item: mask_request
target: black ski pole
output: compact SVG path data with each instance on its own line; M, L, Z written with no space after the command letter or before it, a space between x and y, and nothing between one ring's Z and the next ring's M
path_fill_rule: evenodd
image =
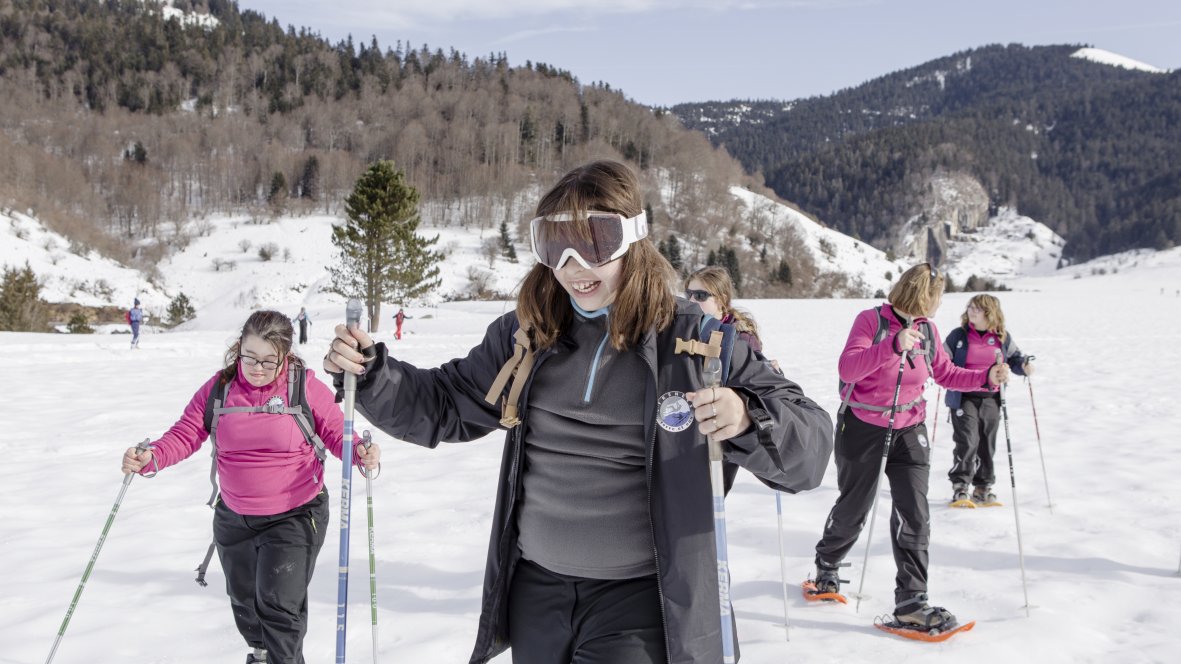
M1005 434L1014 510L1021 576L1025 603L1024 607L1028 618L1030 607L1026 580L1017 494L1008 415L1007 416L1006 387L1002 382L999 391L1000 401ZM1002 351L996 350L997 365L1004 363Z
M894 423L903 375L908 357L908 351L903 351L899 366L895 389L890 410L887 432L885 437L879 470L876 477L873 491L874 499L870 517L862 568L858 590L855 611L858 612L864 583L878 500L878 489L881 477L885 471L894 432ZM909 329L911 322L908 318L904 324L904 329Z
M45 664L50 664L63 638L73 613L77 606L81 595L87 582L127 490L135 473L127 473L124 477L119 493L106 521L99 539L86 567L81 580L70 604L47 659ZM150 439L146 439L135 447L142 452L148 450ZM154 473L145 477L154 477Z

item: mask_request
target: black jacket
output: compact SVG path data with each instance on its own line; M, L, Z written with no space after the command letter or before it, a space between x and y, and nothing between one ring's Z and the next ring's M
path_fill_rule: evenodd
M678 299L678 313L668 330L648 333L636 349L651 371L642 389L650 416L646 425L648 498L669 664L715 664L722 659L713 515L706 440L694 425L675 433L657 425L657 401L671 391L688 392L702 388L700 357L674 353L675 338L697 339L703 316L698 308ZM478 439L500 427L500 408L486 403L483 397L503 364L511 357L517 320L513 311L491 323L481 344L462 357L434 369L421 369L389 357L381 343L371 370L358 380L356 406L372 424L394 437L425 446ZM726 444L726 462L746 468L769 487L792 493L817 487L823 477L832 449L833 434L831 417L742 342L736 342L727 383L744 397L756 426ZM515 510L520 496L524 422L507 433L487 560L481 618L471 664L482 664L508 647L507 593L518 556ZM533 371L555 353L566 352L562 339L554 347L538 353ZM528 418L529 385L521 395L521 418Z

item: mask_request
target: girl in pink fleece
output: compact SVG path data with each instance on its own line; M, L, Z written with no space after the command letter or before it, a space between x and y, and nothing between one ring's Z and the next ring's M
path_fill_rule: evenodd
M259 412L232 412L221 414L217 422L216 461L221 493L215 505L214 538L237 628L254 651L246 660L284 664L303 664L302 644L307 624L307 591L318 552L324 543L329 514L323 466L291 414ZM288 368L301 360L291 353L294 332L290 319L277 311L257 311L248 318L237 341L227 350L225 367L206 382L191 399L180 419L145 452L130 447L123 456L122 467L124 474L166 468L194 454L208 436L204 422L211 391L229 384L223 408L252 408L267 404L288 405ZM343 418L332 391L306 371L306 398L313 414L315 432L332 454L341 458ZM381 450L375 443L368 449L354 441L357 464L371 470L378 466Z
M872 507L901 364L901 380L893 422L894 431L885 467L892 499L890 531L897 570L894 615L898 621L925 628L954 626L956 618L945 609L927 605L929 518L927 495L931 454L925 427L924 386L929 377L945 388L964 391L981 390L1008 380L1008 366L1000 365L971 370L954 366L939 340L938 331L930 320L940 305L945 278L927 263L908 269L890 291L888 304L861 312L856 318L838 363L842 402L837 418L834 450L840 494L826 521L823 537L816 547L816 593L839 593L841 562L853 546Z

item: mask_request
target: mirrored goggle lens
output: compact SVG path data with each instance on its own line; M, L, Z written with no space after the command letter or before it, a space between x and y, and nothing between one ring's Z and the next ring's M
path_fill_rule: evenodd
M612 257L623 245L623 217L613 214L596 214L587 216L585 225L575 221L554 221L543 218L535 219L532 225L532 232L535 251L543 264L554 269L560 267L559 262L568 249L574 250L590 267L598 267L610 261Z

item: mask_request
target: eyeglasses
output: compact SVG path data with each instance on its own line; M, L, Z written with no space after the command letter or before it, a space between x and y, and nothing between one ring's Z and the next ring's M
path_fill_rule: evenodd
M246 366L257 366L261 365L264 370L273 371L279 367L279 362L267 360L260 360L254 357L247 355L239 354L238 359Z
M711 293L705 290L691 289L686 289L685 293L685 297L691 301L702 303L709 299L712 295Z
M572 213L562 212L535 218L530 221L532 251L537 261L553 269L560 269L569 258L573 258L586 269L602 266L624 255L629 245L647 236L648 228L646 214L642 212L632 218L615 213L588 211L585 218L585 225L570 223L576 219Z

